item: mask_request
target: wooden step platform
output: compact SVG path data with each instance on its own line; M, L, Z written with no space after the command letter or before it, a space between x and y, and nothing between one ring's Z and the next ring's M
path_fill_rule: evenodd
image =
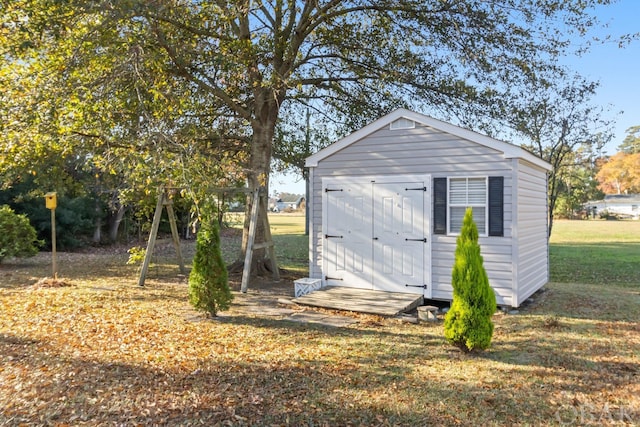
M293 302L303 305L380 315L385 316L395 316L401 313L411 311L423 303L423 297L417 294L397 293L334 286L332 287L325 287L305 295L293 299Z

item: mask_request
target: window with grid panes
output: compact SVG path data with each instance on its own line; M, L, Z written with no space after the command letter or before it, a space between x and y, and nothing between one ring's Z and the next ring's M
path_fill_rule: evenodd
M477 226L479 235L487 235L487 205L488 201L487 180L485 177L479 178L470 178L449 178L448 187L448 206L449 210L448 221L448 225L449 233L455 234L460 232L465 212L468 207L473 208L473 218Z

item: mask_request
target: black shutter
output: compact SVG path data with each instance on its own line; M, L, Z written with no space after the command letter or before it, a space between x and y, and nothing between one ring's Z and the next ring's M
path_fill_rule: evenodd
M489 227L488 236L504 236L504 177L489 177L488 189L489 195L489 211L488 213Z
M433 223L433 234L446 234L447 212L447 178L434 178L433 183L433 216L434 214Z

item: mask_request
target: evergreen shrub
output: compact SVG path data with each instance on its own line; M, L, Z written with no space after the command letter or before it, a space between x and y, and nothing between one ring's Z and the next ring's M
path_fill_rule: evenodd
M38 246L43 243L38 240L36 231L25 215L15 213L9 206L5 205L0 206L0 263L4 258L15 257L29 257L38 254Z
M466 352L483 350L487 349L490 345L494 328L492 317L497 308L495 294L489 283L488 277L484 268L478 240L477 226L473 220L472 209L468 208L465 215L461 232L457 239L454 265L452 272L453 300L450 309L445 316L444 324L445 336L449 342Z
M228 309L233 298L228 283L228 273L222 257L218 225L214 215L207 215L197 235L196 246L196 251L193 262L192 270L189 276L189 300L193 307L201 311L205 311L213 317L220 311Z

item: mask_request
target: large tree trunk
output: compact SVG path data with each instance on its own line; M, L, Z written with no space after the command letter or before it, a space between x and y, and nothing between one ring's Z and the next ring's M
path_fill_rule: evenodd
M102 206L99 200L96 200L95 208L96 216L94 224L94 231L92 241L95 244L100 244L102 239Z
M552 174L548 186L548 233L547 238L550 238L552 232L554 220L554 216L558 194L558 189L557 174Z
M102 218L98 216L95 220L94 225L94 231L92 239L92 243L96 244L100 244L102 237L102 232L101 234L102 226Z
M247 179L249 188L253 190L264 189L263 197L268 197L269 187L269 179L272 154L272 147L278 111L278 103L271 99L263 101L263 106L257 110L258 119L252 124L253 132L252 144L250 151ZM270 272L270 263L266 256L266 250L262 248L253 251L251 275L264 275ZM253 207L253 198L251 194L247 196L241 254L241 262L235 264L240 266L245 258L249 235L250 220ZM264 217L266 210L259 210L256 227L255 242L259 243L265 241L265 232L264 223L268 224L268 218Z
M116 242L118 235L119 227L124 217L125 208L122 204L118 203L118 209L115 214L115 215L110 218L109 231L109 238L111 242Z

